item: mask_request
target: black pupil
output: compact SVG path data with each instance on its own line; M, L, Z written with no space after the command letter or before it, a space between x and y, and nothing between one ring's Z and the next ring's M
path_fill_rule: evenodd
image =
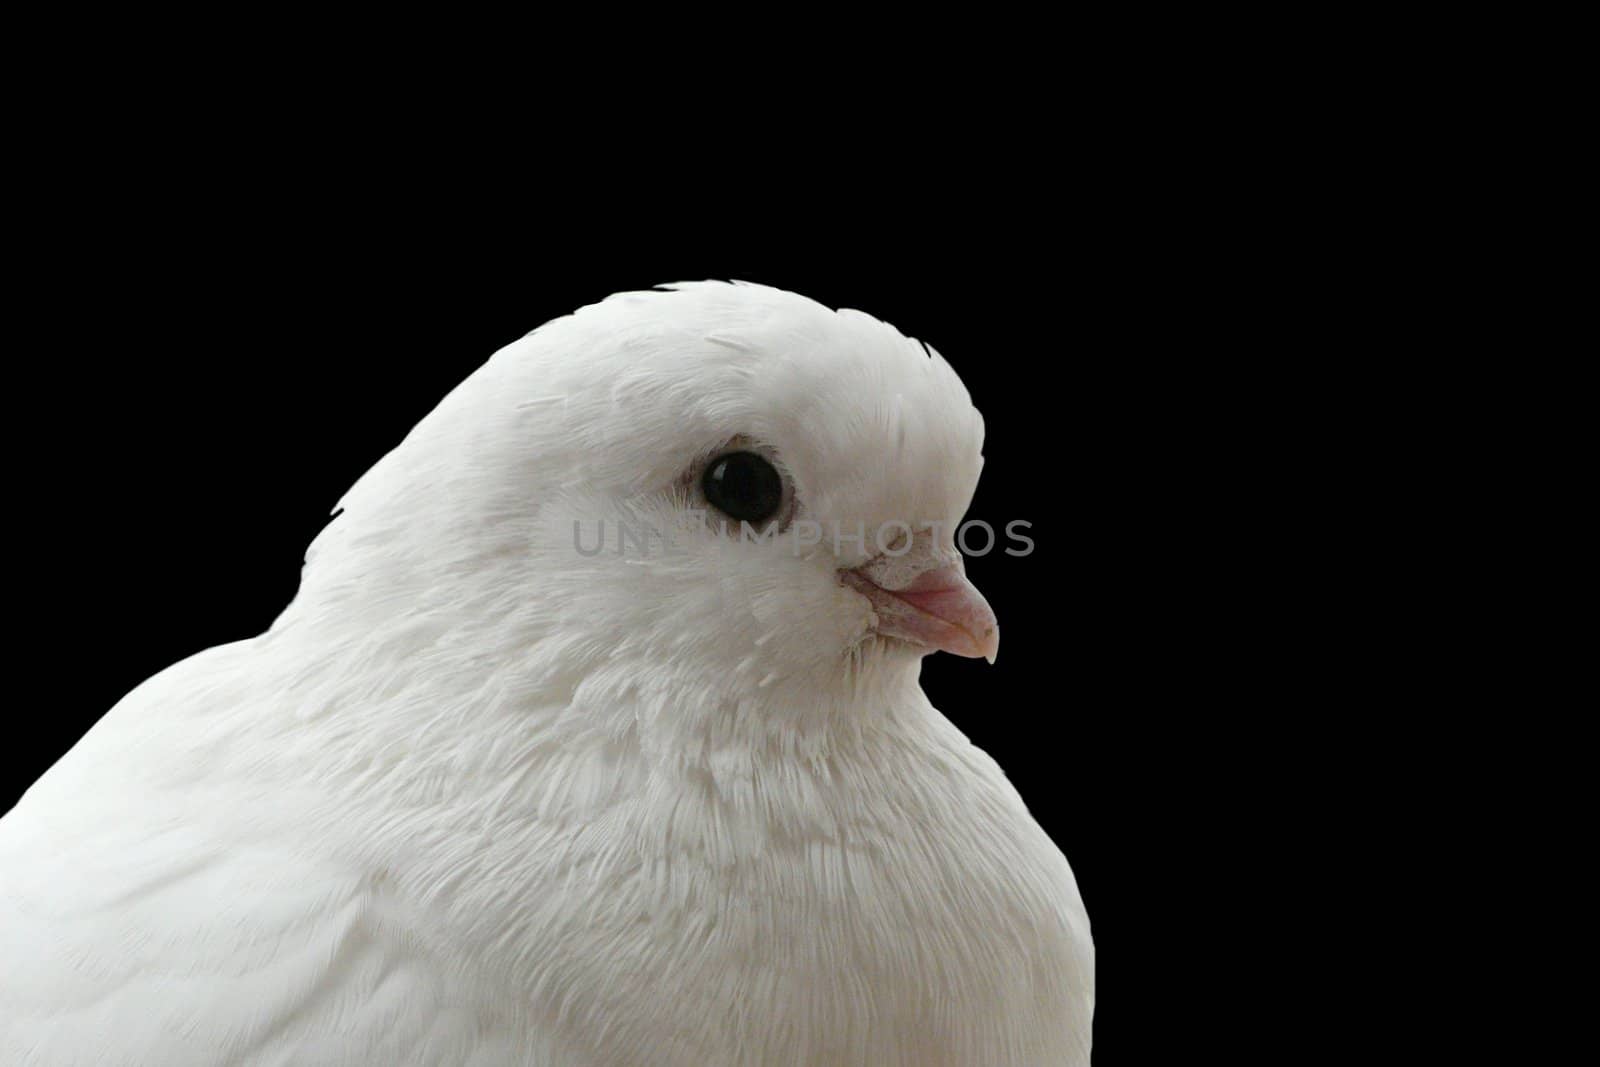
M775 468L764 457L748 452L736 452L719 457L709 465L703 479L704 494L710 504L734 519L754 523L772 518L778 512L782 498L782 480Z

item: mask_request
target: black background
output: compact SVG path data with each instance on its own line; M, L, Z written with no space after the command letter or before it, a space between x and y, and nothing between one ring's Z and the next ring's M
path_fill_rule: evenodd
M28 323L12 382L14 486L21 546L12 590L14 686L31 695L0 783L4 809L114 702L150 674L203 648L260 633L294 594L303 551L348 485L489 354L546 320L613 292L680 280L732 277L794 289L829 305L860 308L937 347L962 376L987 422L986 466L970 518L1032 521L1033 555L971 559L968 571L996 609L1005 638L997 665L935 655L922 673L931 700L1001 764L1074 867L1094 926L1099 958L1096 1063L1108 1063L1178 1024L1152 1007L1214 978L1219 930L1210 894L1265 895L1261 885L1217 885L1218 850L1278 839L1284 822L1240 796L1236 767L1259 744L1269 619L1256 604L1243 628L1238 548L1273 538L1287 517L1247 526L1233 511L1241 451L1240 390L1259 388L1256 326L1241 326L1242 285L1255 312L1271 263L1242 272L1206 213L1174 200L1167 181L1108 162L1092 176L1068 172L1049 151L1000 157L986 183L927 186L918 167L830 179L834 204L811 203L805 183L769 195L701 181L692 196L661 180L588 199L546 184L538 160L498 148L440 158L406 146L377 157L324 140L273 144L187 131L154 142L114 121L34 201L28 279L17 292Z

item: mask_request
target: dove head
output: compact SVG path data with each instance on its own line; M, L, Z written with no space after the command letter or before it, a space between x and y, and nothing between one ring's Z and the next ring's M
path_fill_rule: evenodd
M954 371L938 354L865 313L832 310L793 293L747 284L697 283L614 296L549 323L503 349L453 392L345 496L340 513L309 552L302 590L290 614L353 625L368 641L400 639L394 657L414 662L469 655L511 689L598 704L736 706L854 708L915 681L921 657L937 649L992 658L999 637L993 614L964 577L953 534L973 495L982 462L983 422Z

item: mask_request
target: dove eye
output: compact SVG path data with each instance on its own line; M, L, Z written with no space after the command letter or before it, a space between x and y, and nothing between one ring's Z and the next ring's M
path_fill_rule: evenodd
M702 490L708 503L734 520L756 523L772 519L783 505L783 480L776 468L765 458L753 452L739 451L721 455L709 463L702 478Z

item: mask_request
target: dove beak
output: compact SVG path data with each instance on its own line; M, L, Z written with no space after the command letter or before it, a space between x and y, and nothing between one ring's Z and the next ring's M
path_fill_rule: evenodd
M879 585L868 576L866 567L841 572L841 581L867 598L877 617L876 631L934 649L995 662L999 641L998 625L994 612L977 588L967 579L959 562L922 571L898 588L890 589Z

